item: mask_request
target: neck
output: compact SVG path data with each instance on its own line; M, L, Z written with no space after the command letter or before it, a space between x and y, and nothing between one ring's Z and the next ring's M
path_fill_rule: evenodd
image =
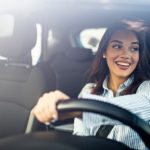
M112 90L113 91L113 95L115 95L118 90L120 85L124 83L127 79L128 78L123 78L119 77L121 78L115 77L114 77L110 75L110 76L108 80L108 88Z

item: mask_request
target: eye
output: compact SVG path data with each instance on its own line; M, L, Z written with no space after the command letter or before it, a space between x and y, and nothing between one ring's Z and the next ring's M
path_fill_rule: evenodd
M112 48L117 49L121 49L122 47L122 45L118 44L114 44L113 43Z
M139 47L132 47L131 46L130 51L135 52L135 51L139 51Z

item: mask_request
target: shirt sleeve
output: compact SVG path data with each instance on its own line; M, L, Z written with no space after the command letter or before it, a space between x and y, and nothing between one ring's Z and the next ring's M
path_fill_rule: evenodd
M95 100L107 102L121 107L135 114L143 119L147 121L148 120L149 122L150 118L150 81L144 81L139 87L137 90L136 94L133 94L127 95L111 98L106 98L98 95L94 95L89 93L82 93L80 96L80 98L92 99Z

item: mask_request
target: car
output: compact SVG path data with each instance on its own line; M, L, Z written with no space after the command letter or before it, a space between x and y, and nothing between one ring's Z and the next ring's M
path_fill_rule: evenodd
M146 0L141 1L133 0L120 1L118 0L38 0L23 0L21 1L17 0L11 1L2 0L0 4L0 62L0 120L2 120L0 127L0 149L6 149L10 148L14 149L35 149L42 148L46 149L50 148L57 149L93 149L94 145L98 150L101 146L104 149L110 149L114 146L117 149L130 149L122 144L110 140L93 137L77 137L71 134L72 130L72 119L65 122L58 122L54 124L55 130L50 130L50 132L44 132L45 126L37 122L33 133L28 132L28 122L31 110L38 100L39 97L46 92L56 90L61 90L76 100L68 109L76 109L82 111L84 110L95 111L95 104L90 101L87 101L91 106L83 107L85 105L80 103L76 105L77 97L82 88L88 81L88 70L94 60L100 40L109 25L118 20L126 18L134 18L144 20L149 25L150 21L149 17L150 9L149 11L150 2ZM115 114L112 117L130 125L139 133L149 148L150 144L146 141L150 139L150 127L138 118L136 119L142 123L131 123L136 116L129 114L131 116L131 120L123 119L127 115L121 115L122 119ZM115 106L105 106L110 108L111 113L98 112L108 116L116 109L126 114L130 113ZM69 126L60 126L65 123L69 123ZM81 108L77 106L80 105L84 108ZM98 106L106 104L97 104ZM84 145L85 142L90 144ZM60 103L60 107L64 105Z

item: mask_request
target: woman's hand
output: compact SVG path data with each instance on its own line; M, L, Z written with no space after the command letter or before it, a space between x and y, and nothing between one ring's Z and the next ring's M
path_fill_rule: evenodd
M57 120L58 118L58 114L56 108L56 103L59 101L63 101L69 99L69 96L65 94L60 91L54 91L52 92L46 93L40 98L39 99L37 103L31 111L31 112L38 120L39 121L43 123L49 122L53 120Z

